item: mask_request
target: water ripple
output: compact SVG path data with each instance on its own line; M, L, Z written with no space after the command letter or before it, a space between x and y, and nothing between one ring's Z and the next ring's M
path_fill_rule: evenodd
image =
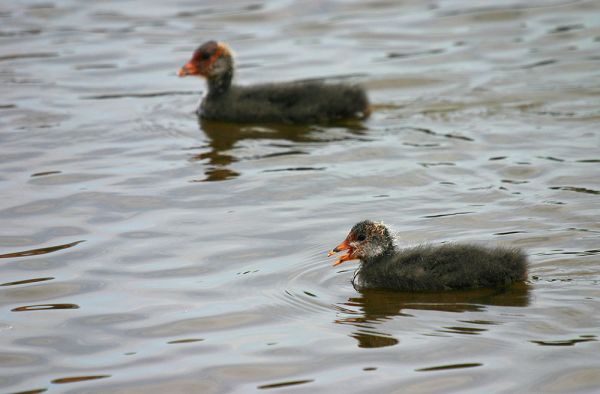
M416 369L415 371L422 372L438 371L443 370L457 369L468 368L479 367L484 365L481 363L461 363L459 364L453 364L436 366Z
M275 383L267 384L258 386L257 388L260 389L269 389L293 386L310 383L314 382L314 379L306 379L304 380L299 380L287 381Z
M47 304L33 305L18 307L10 310L14 312L37 311L49 310L68 309L79 309L79 305L73 304L61 303L63 304Z
M79 382L93 380L102 379L110 377L112 375L88 375L84 376L78 376L68 377L53 379L50 383L59 384L75 383Z
M84 240L78 241L66 244L49 247L29 250L4 254L0 255L0 258L7 258L24 257L36 255L40 255L50 253L75 246L86 241Z
M35 278L22 280L18 281L8 282L0 284L0 286L14 286L18 285L34 283L38 282L51 280L56 279L53 277L46 277L42 278Z

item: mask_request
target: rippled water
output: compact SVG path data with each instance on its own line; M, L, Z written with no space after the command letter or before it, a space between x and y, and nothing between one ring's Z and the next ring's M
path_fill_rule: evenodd
M600 4L595 1L474 2L468 1L327 1L141 2L9 1L0 4L0 224L0 392L140 393L289 391L298 392L597 392L600 386L599 330L600 257ZM325 252L340 242L354 223L365 218L382 219L398 230L403 243L461 241L518 246L526 249L531 259L530 282L504 292L491 290L427 294L355 291L350 282L356 263L333 268ZM228 42L237 54L238 82L245 83L326 77L363 83L376 109L371 119L355 125L292 127L199 123L193 113L204 88L201 80L176 78L176 72L199 43L212 38Z

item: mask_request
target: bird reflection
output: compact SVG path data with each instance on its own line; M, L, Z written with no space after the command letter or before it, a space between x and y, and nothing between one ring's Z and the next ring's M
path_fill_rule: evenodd
M345 304L339 306L342 311L350 316L336 320L336 323L350 325L357 327L351 336L357 340L359 347L364 348L386 347L396 345L399 341L389 333L382 332L376 328L383 321L388 320L396 316L412 316L409 310L429 310L460 313L465 312L476 312L485 310L487 306L501 306L524 307L529 305L529 286L524 283L519 283L505 289L481 289L462 291L455 291L428 293L409 293L369 289L359 290L360 296L349 298Z
M205 161L206 165L204 173L205 178L197 181L221 181L237 177L241 174L229 168L232 164L244 159L235 155L232 151L238 146L238 142L244 140L253 140L270 141L267 146L286 150L280 153L259 154L251 158L255 159L281 155L304 154L302 150L294 148L294 144L305 142L329 142L340 139L328 137L326 133L327 127L322 126L278 124L274 125L248 125L206 120L199 118L199 128L208 138L208 144L202 147L205 151L192 157L191 161ZM365 129L359 121L350 121L337 124L331 126L341 126L352 134L341 139L356 139Z

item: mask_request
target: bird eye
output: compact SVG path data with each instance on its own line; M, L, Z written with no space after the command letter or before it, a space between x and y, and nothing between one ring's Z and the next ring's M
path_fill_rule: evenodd
M363 234L360 234L357 236L357 240L360 242L364 241L366 238L367 237Z
M206 60L210 58L210 53L206 52L202 52L201 57L202 60Z

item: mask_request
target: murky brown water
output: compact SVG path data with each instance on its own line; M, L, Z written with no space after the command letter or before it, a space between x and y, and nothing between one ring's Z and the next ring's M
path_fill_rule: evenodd
M0 312L0 392L140 393L289 391L294 392L416 392L597 392L600 388L600 222L600 4L596 1L473 2L469 1L313 1L99 2L9 1L0 3ZM402 294L376 291L358 292L350 285L355 263L334 269L325 252L340 241L352 224L363 218L383 219L400 232L404 243L462 241L521 246L531 255L530 283L505 292L487 291L435 294ZM237 53L240 83L336 76L365 84L377 109L370 121L351 127L260 127L198 122L193 113L204 85L198 80L176 78L176 72L199 42L213 38L228 42Z

